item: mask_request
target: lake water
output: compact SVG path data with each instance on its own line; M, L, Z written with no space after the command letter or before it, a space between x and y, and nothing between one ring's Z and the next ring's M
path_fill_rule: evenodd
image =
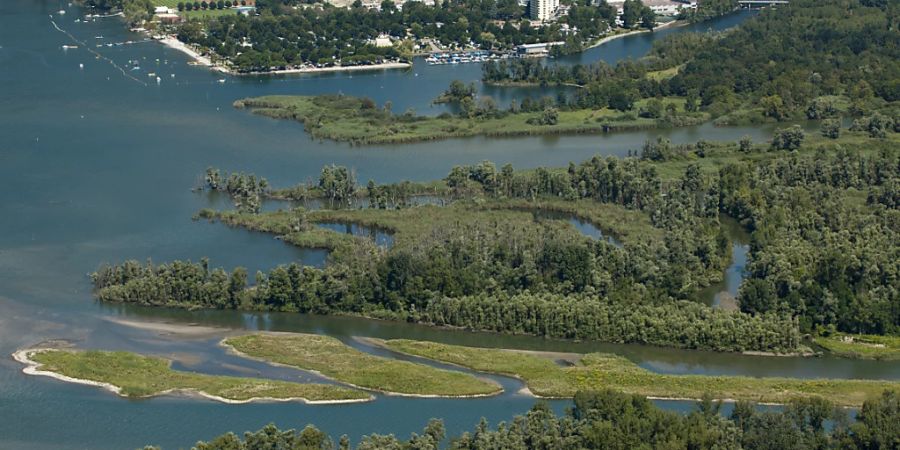
M176 311L99 304L93 300L86 274L101 265L131 258L158 261L209 257L214 266L264 269L311 256L269 236L190 219L197 210L218 201L190 191L208 165L266 176L275 187L316 178L323 165L332 163L354 167L361 181L428 180L444 176L453 165L489 160L522 168L544 165L561 166L599 154L622 155L660 134L677 143L706 140L770 139L771 128L701 126L681 129L589 136L494 139L477 138L398 146L362 147L310 140L298 124L259 117L231 108L233 100L253 95L340 92L392 101L397 112L411 107L424 114L443 111L429 104L453 79L476 80L481 72L477 64L453 67L418 65L406 71L263 78L229 78L187 65L186 56L153 43L113 46L104 44L141 39L112 18L76 24L81 15L75 7L62 16L55 14L65 3L43 0L5 0L0 3L0 221L0 356L48 339L66 339L83 348L125 349L175 358L177 367L213 373L263 374L284 379L306 379L310 375L229 357L216 347L217 336L181 338L112 321L197 323L236 329L268 329L327 333L348 341L352 336L409 337L467 344L580 351L601 350L617 352L651 370L670 373L710 373L877 378L900 379L900 364L833 359L765 358L631 346L565 342L438 330L414 325L347 318L275 314ZM466 400L418 399L379 396L376 402L339 406L308 406L297 403L226 405L204 400L170 397L130 402L94 388L23 375L19 364L7 357L0 358L0 449L123 449L155 444L177 449L230 430L241 432L273 422L283 427L301 427L310 422L335 435L347 433L354 438L372 432L406 435L421 428L430 417L443 417L451 434L473 427L483 415L494 424L527 410L536 400L511 392L495 398ZM626 37L562 62L639 58L659 33ZM502 102L518 95L545 95L542 89L480 88ZM693 28L730 26L747 17L741 13ZM663 402L666 407L685 410L687 402ZM560 411L570 402L556 401L552 406ZM77 40L54 28L50 18ZM62 45L79 45L78 49L63 50Z

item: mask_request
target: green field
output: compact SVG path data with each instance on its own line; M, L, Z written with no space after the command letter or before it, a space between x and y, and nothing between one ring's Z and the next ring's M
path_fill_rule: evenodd
M479 371L513 376L524 380L530 391L539 396L552 397L570 397L580 390L594 390L607 388L650 397L699 399L707 393L718 399L746 400L771 403L782 403L797 397L823 397L843 406L859 406L867 399L879 395L883 390L900 388L900 383L883 381L815 379L761 378L734 376L668 375L654 373L640 367L621 356L597 353L576 356L572 366L561 366L554 361L560 355L545 355L509 350L466 347L427 342L404 340L380 341L385 347L395 351L458 365Z
M372 397L361 391L339 386L323 384L306 384L251 378L206 375L197 373L177 371L170 368L170 362L162 358L145 356L127 352L50 350L42 350L32 354L29 358L40 365L38 369L57 373L68 377L111 384L119 388L122 396L140 398L154 396L180 390L201 392L233 401L248 401L254 399L301 399L312 402L367 400Z
M827 337L819 336L813 338L815 343L836 355L851 358L886 360L900 360L900 337L894 336L862 335L855 335L835 334Z
M304 123L307 131L315 138L350 142L358 144L383 144L412 142L475 136L517 136L555 134L600 133L618 130L659 127L657 120L636 117L636 111L645 101L637 102L634 113L624 113L610 109L559 111L557 125L528 124L528 120L540 117L543 113L539 112L501 114L491 118L462 118L457 116L443 115L438 117L407 115L395 115L374 105L366 105L362 99L348 96L267 96L240 100L234 103L235 107L249 109L254 113L274 118L296 120ZM675 103L676 107L684 105L682 99L669 99L665 102ZM691 119L698 123L706 118L702 113Z
M335 380L368 389L395 394L422 396L442 396L453 397L497 394L502 391L501 387L491 381L480 379L465 373L438 369L425 365L374 356L355 349L329 336L306 334L255 334L225 339L222 343L245 355L270 362L318 372Z

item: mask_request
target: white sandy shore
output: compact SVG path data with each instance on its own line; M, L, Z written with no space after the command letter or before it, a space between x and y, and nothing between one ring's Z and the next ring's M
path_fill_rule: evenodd
M212 70L237 76L279 75L317 73L340 72L365 71L396 69L403 69L411 67L410 63L393 62L368 65L348 66L338 66L318 68L314 67L308 68L287 69L262 72L239 73L219 64L214 64L210 58L202 55L189 46L172 36L167 36L156 39L162 44L186 54L194 60L197 64L208 67Z
M482 398L495 396L501 394L503 391L502 387L498 386L498 390L494 392L485 394L461 395L412 394L395 392L359 386L351 383L335 379L316 370L302 368L272 361L262 358L255 357L242 352L230 345L226 343L227 338L220 341L219 345L226 349L229 354L279 367L283 367L308 372L343 385L370 392L375 392L389 396L419 398L449 398L454 399L477 398ZM300 334L299 333L277 332L265 332L256 334L284 335L287 336Z
M187 45L172 36L166 36L157 40L164 45L169 47L175 50L180 51L188 55L192 60L201 65L213 68L215 70L221 70L216 68L209 58L200 54Z
M648 33L648 32L661 30L669 27L686 25L688 23L682 21L674 20L653 28L652 30L647 29L635 30L620 34L605 37L587 47L588 48L593 48L604 44L613 40L636 34Z
M384 63L368 65L346 66L337 66L317 68L314 67L310 68L288 69L263 72L237 73L232 73L233 75L242 76L274 75L291 74L323 73L334 72L374 71L376 70L403 69L411 67L411 63L391 62L389 63Z
M26 365L22 372L29 375L44 376L71 383L99 387L122 397L133 398L121 392L121 388L109 383L71 377L50 371L40 370L41 364L29 358L36 353L48 351L61 351L53 348L46 348L42 349L25 349L14 352L12 356L16 361ZM296 401L312 405L340 404L365 402L375 400L371 396L364 399L330 400L310 400L299 397L282 398L264 397L254 397L244 400L235 400L213 395L197 389L169 389L147 397L178 394L197 396L229 404L244 404L254 402L283 402Z

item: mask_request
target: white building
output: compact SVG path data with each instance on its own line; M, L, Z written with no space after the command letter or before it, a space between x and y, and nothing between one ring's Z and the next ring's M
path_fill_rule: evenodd
M529 5L529 16L534 20L544 21L552 19L556 10L560 4L560 0L530 0Z

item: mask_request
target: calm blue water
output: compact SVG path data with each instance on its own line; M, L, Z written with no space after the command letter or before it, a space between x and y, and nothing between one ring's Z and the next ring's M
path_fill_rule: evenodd
M325 257L289 247L269 236L190 219L200 207L227 205L227 200L190 192L207 166L267 176L274 187L315 179L323 165L332 163L354 167L359 179L383 182L442 178L453 165L489 160L522 168L544 165L559 166L597 154L623 155L659 134L677 143L706 140L769 139L771 128L701 126L674 130L589 136L494 139L478 138L396 146L362 147L310 140L297 124L254 116L230 107L237 98L267 94L304 94L334 92L370 96L380 103L391 100L397 112L411 107L424 114L443 110L429 104L453 79L476 80L481 72L477 64L452 67L419 65L408 71L263 78L226 78L188 65L185 56L152 43L105 47L95 45L141 39L113 18L78 24L79 11L55 0L5 0L0 3L0 209L0 355L50 339L66 339L83 348L124 349L173 357L177 367L213 373L258 374L286 379L309 379L311 375L226 356L215 344L221 333L201 336L171 335L114 322L120 319L141 322L195 323L240 330L268 329L327 333L349 341L352 336L409 337L467 344L575 351L605 350L620 353L649 369L672 373L737 373L763 375L900 378L900 364L828 359L756 358L635 346L617 346L455 332L399 323L296 315L174 311L99 304L93 300L86 275L105 262L210 258L212 265L263 270L288 261L309 261ZM21 366L8 357L0 358L0 449L129 449L152 443L179 449L229 430L244 431L274 422L283 427L301 427L310 422L333 434L394 433L405 436L420 429L430 417L444 417L451 435L475 425L483 415L496 424L528 409L536 400L511 392L495 398L470 400L422 400L381 396L373 403L338 406L309 406L293 403L230 406L203 400L169 397L138 401L124 400L97 389L21 374ZM628 37L590 51L578 58L614 60L643 55L654 35ZM483 93L504 102L518 95L545 95L541 89L481 88ZM702 26L721 27L736 23L746 16L736 15ZM666 402L667 407L684 410L686 403ZM51 25L50 15L73 39ZM55 13L63 6L69 13L60 17ZM79 49L62 50L62 45L79 45ZM552 402L560 411L568 402Z

